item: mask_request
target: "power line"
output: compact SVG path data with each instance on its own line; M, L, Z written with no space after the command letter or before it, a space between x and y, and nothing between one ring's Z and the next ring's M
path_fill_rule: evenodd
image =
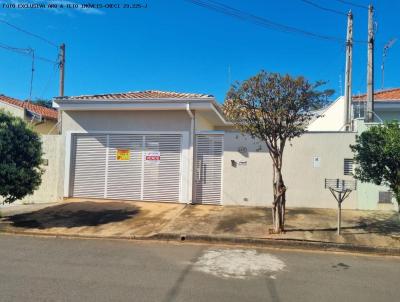
M32 48L19 48L0 43L0 48L13 52L23 55L27 56L31 56L31 54L33 50ZM35 56L35 59L43 61L48 63L57 64L57 62L47 58L39 56Z
M317 3L307 0L299 0L305 3L321 10L327 11L330 12L341 15L347 16L347 14L343 12L333 9L322 6Z
M186 1L199 6L219 12L246 21L256 24L260 26L279 31L288 33L299 34L315 38L337 42L342 43L346 40L336 37L324 35L300 29L295 27L289 26L272 21L234 8L216 1L208 0L207 2L202 0L184 0ZM356 42L361 42L366 43L365 41L353 41Z
M2 23L6 25L15 29L16 30L31 36L44 42L48 44L57 48L58 48L58 45L55 43L41 36L34 33L28 31L10 23L8 21L1 19L0 18L0 23Z
M43 57L37 56L35 56L35 52L34 49L30 48L19 48L0 43L0 48L6 49L6 50L26 56L29 56L31 59L31 72L29 88L29 95L28 102L32 100L33 84L34 80L35 64L35 59L44 61L49 62L54 64L54 66L57 66L57 62L51 60Z
M338 2L349 5L360 8L367 9L368 9L368 7L364 5L358 4L350 1L342 0L335 0Z

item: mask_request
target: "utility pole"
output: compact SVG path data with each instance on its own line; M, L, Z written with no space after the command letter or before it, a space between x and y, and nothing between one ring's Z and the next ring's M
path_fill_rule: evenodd
M346 43L346 55L345 78L345 89L344 94L345 102L344 115L345 127L345 131L351 131L351 114L352 92L352 61L353 39L353 17L351 9L348 14L347 28Z
M374 115L374 56L374 35L373 12L373 6L369 4L368 15L368 53L367 76L367 103L365 117L365 122L373 122L374 118L373 113Z
M60 72L59 91L59 97L63 97L64 95L64 89L65 69L65 45L64 43L60 45L60 55L59 60L60 58L59 64ZM58 124L57 122L58 128L58 133L61 134L62 132L62 114L61 110L58 110Z
M65 69L65 45L64 43L60 45L60 59L59 63L60 73L59 91L59 95L60 97L64 96L64 87Z

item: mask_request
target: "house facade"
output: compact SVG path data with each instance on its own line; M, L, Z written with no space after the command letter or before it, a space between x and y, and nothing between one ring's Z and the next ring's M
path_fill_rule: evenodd
M23 101L3 95L0 95L0 110L2 109L14 115L23 119L32 126L35 131L41 134L58 134L58 129L56 127L58 116L57 110L38 105L27 101Z
M366 109L366 95L357 95L352 97L351 114L351 127L353 132L359 134L366 130L372 126L395 120L400 121L400 88L385 90L374 92L374 122L365 124L364 120ZM377 186L371 183L363 183L359 182L357 191L359 208L368 210L377 209L389 210L396 206L393 195L387 187L383 186ZM345 119L344 114L345 102L344 97L339 97L336 101L320 111L316 112L317 117L310 123L307 129L314 132L323 131L344 131Z
M341 96L327 107L317 112L316 115L320 116L312 121L308 127L308 131L344 131L345 121L344 113L345 103L344 97ZM380 123L387 121L400 120L400 88L391 89L374 92L374 121ZM366 108L366 94L362 95L356 95L352 97L352 104L351 108L352 124L354 131L357 131L355 120L359 120L364 119Z
M61 113L62 134L60 140L63 145L60 166L48 169L57 169L62 179L60 183L63 198L95 198L228 205L270 206L272 201L272 164L265 144L239 132L227 121L214 97L210 95L154 91L55 98L54 105ZM307 207L336 208L336 203L324 185L325 178L353 179L345 173L344 161L353 157L349 147L355 140L355 133L329 132L318 131L305 134L288 145L285 152L284 174L288 190L289 207ZM359 208L356 190L344 204L345 208Z

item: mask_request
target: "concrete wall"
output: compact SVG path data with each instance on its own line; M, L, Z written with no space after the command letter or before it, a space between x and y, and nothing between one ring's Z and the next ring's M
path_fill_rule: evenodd
M388 110L378 109L374 111L378 117L384 121L387 121L400 120L400 111L398 110L392 109Z
M24 109L17 106L14 106L10 104L6 103L0 101L0 110L3 109L8 112L15 116L22 118L24 118Z
M55 127L57 123L57 121L49 120L47 120L42 123L35 124L33 127L35 131L39 133L44 135L53 134L58 134L57 131L57 127Z
M92 131L190 131L190 117L186 111L69 111L62 114L62 122L63 134L66 131L80 131L84 130L89 132Z
M195 112L195 126L196 130L214 130L214 125L204 117L202 116L201 112Z
M344 159L353 157L349 145L355 142L355 133L332 132L318 133L310 133L305 134L286 146L284 156L284 163L283 176L288 188L287 195L287 207L303 207L336 208L337 204L330 192L324 188L324 178L353 179L343 174ZM223 176L223 205L239 204L244 205L251 205L270 206L272 202L272 163L265 145L254 139L236 132L225 132L225 139L224 167ZM357 208L357 193L355 190L344 203L343 208ZM313 157L320 157L320 167L313 167ZM236 168L231 165L231 159L241 163ZM247 147L247 153L237 151L241 147Z
M341 131L345 123L344 116L344 109L345 104L344 97L340 97L326 108L326 110L322 114L322 116L318 118L311 122L309 126L307 127L308 131Z
M42 183L38 190L35 191L33 195L28 196L22 200L15 203L47 203L59 201L62 199L63 167L64 150L61 135L45 135L41 136L44 155L43 158L48 160L48 165L42 167L45 171L42 177Z
M378 186L372 183L361 183L360 181L358 189L358 208L365 210L397 210L398 206L396 202L393 197L392 204L378 204L379 198L379 191L389 191L390 189L384 186ZM378 123L365 123L363 119L356 119L355 124L358 134L368 130L371 126L381 125Z

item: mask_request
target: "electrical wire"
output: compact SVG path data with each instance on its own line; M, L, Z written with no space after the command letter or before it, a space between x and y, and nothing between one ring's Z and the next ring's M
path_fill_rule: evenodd
M30 57L31 59L31 74L29 88L29 96L28 101L29 103L32 99L33 87L35 71L35 60L41 60L46 62L51 63L57 66L58 62L42 57L38 56L35 56L35 52L34 49L30 48L19 48L0 43L0 48L6 49L6 50L26 56Z
M184 0L187 2L209 9L240 19L246 21L256 24L260 26L279 31L288 33L305 35L310 37L324 40L333 41L339 43L343 43L344 39L337 37L324 35L300 29L295 27L289 26L272 21L249 13L234 8L219 2L211 0L206 1L200 0ZM360 41L352 40L355 42L366 43L366 41Z
M340 11L333 9L322 6L317 3L307 0L299 0L305 3L321 10L322 10L334 13L340 15L347 16L347 14L341 11Z
M5 20L1 19L0 18L0 23L2 23L6 25L15 29L16 30L31 36L36 38L37 39L41 40L41 41L46 43L57 48L58 48L58 45L55 43L41 36L34 33L30 32L15 25Z
M3 43L0 43L0 48L13 52L21 54L27 56L31 56L31 52L34 50L31 48L18 48L7 45ZM35 56L35 59L43 61L49 63L53 64L57 64L57 62L47 58L39 56Z
M335 0L338 2L349 5L360 8L367 9L368 9L368 6L363 5L355 3L350 1L342 0Z
M58 66L58 62L57 64L54 64L54 67L52 71L49 75L49 76L41 92L39 95L41 99L44 99L44 96L48 89L51 81L54 80ZM58 60L58 55L57 58L56 60Z

